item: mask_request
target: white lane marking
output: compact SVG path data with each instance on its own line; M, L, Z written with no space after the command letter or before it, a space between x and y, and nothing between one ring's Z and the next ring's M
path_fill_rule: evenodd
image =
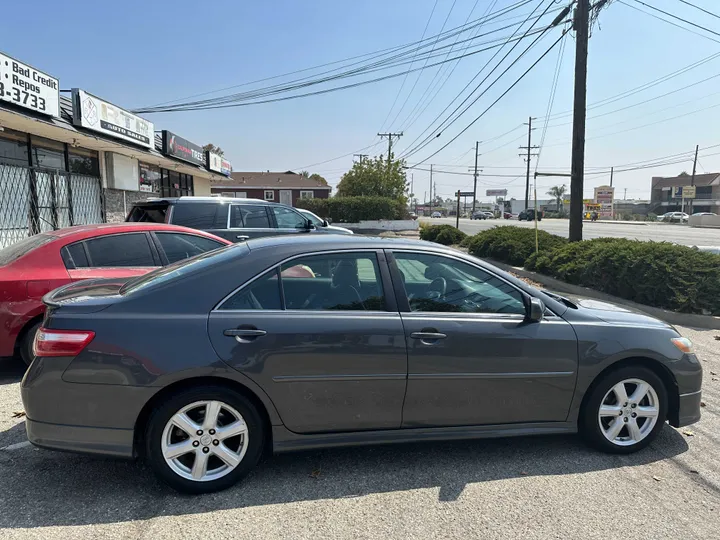
M5 447L0 448L0 450L12 451L20 449L27 447L31 445L30 441L25 441L9 445Z

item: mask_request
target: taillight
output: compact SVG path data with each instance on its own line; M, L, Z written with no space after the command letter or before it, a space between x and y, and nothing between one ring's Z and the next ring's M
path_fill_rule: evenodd
M92 341L95 336L95 332L91 331L63 330L46 329L41 327L36 333L33 345L34 355L38 357L76 356Z

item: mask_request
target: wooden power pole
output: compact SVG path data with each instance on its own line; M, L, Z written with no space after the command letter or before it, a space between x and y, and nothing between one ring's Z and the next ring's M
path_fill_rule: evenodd
M574 101L570 198L569 235L569 241L582 241L582 223L585 146L585 136L587 93L587 69L589 30L590 0L577 0L574 21L574 27L576 34L575 74L574 79Z
M476 141L475 153L474 176L473 193L472 212L474 213L476 208L477 192L478 168L478 157L479 141Z
M531 139L532 141L532 122L533 118L529 116L528 127L528 143L526 147L521 147L518 149L527 151L526 162L527 167L526 176L526 181L525 200L524 209L527 210L529 202L530 172L531 158L539 154L531 152L539 148L536 146L532 146ZM524 154L520 154L520 156L524 156Z

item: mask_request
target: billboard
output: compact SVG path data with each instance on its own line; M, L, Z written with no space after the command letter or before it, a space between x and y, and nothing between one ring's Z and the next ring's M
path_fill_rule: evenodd
M507 196L507 189L490 189L486 190L486 196L505 197Z

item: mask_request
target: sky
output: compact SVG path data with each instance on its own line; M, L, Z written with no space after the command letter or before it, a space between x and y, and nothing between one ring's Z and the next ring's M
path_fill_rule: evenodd
M243 84L420 40L427 25L426 38L516 3L518 0L328 0L244 2L216 0L210 4L177 0L106 2L75 0L63 3L35 0L31 19L22 3L13 2L3 6L3 20L17 23L3 25L0 50L60 79L61 89L82 88L125 109L140 108ZM685 163L615 173L616 198L649 198L651 177L691 172L695 145L701 146L697 172L720 172L720 145L720 119L719 78L698 82L720 74L720 57L627 97L603 104L604 100L636 88L720 52L720 20L677 0L645 0L652 5L712 30L716 35L674 20L687 29L678 28L631 7L662 16L634 0L613 0L598 16L589 44L588 105L587 131L585 197L592 197L593 186L609 183L609 168L684 153ZM444 65L404 75L405 65L382 73L401 73L399 77L347 90L294 100L216 110L145 114L160 129L168 129L200 145L211 142L223 149L237 171L306 170L324 175L333 186L352 165L352 153L378 154L387 152L387 140L381 141L377 132L404 132L393 148L400 157L495 53L494 49ZM572 31L511 91L444 150L427 159L490 106L562 33L559 26L540 42L464 114L424 149L407 156L408 174L415 194L422 202L430 188L429 165L433 165L437 194L448 198L457 190L471 190L475 142L480 141L478 199L487 200L485 189L508 189L508 197L524 198L525 164L518 147L527 144L527 126L521 125L533 116L532 144L543 146L531 163L532 171L570 173L572 116L557 116L572 110L575 40ZM553 185L569 184L569 178L540 177L537 182L538 199ZM690 0L696 6L720 14L717 0ZM505 17L529 14L542 0L533 0ZM558 63L559 68L551 121L545 121ZM487 32L510 23L500 22L482 27ZM465 44L457 44L451 58L463 52ZM555 0L558 8L567 4L566 0ZM252 84L232 91L253 89ZM493 37L509 35L510 29Z

